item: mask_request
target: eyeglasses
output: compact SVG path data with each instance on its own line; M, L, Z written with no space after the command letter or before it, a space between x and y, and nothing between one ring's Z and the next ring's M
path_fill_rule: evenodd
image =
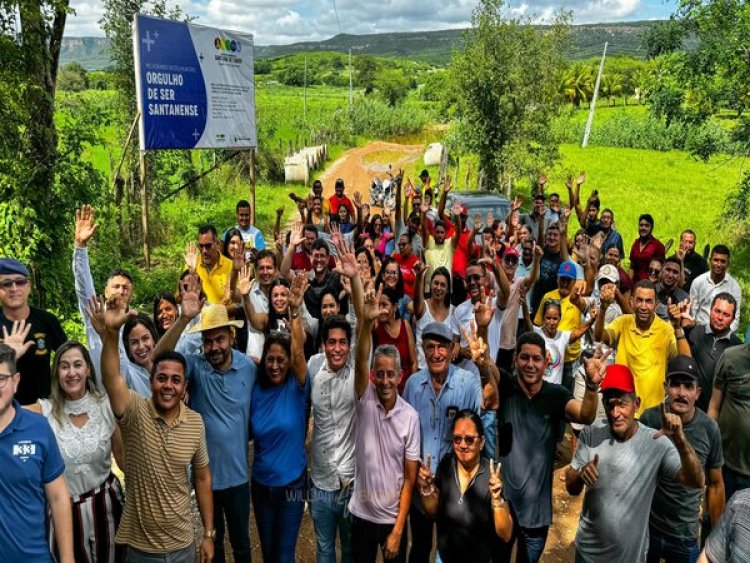
M5 374L4 375L0 375L0 389L4 389L7 384L8 380L12 378L13 376L14 375Z
M398 271L389 270L385 270L384 272L384 276L392 276L397 277L398 275Z
M198 244L198 247L201 249L205 250L209 250L214 247L215 243L208 243L204 244Z
M4 290L11 290L14 286L19 288L24 287L30 282L27 278L20 278L16 279L5 280L0 283L0 287Z
M404 247L408 245L410 243L404 242L399 242L398 245L398 247Z
M454 445L459 446L462 442L465 442L467 446L473 446L479 437L475 435L468 435L464 436L458 435L453 435L452 441Z
M649 274L654 275L658 275L661 273L661 269L651 268L649 268L648 271Z

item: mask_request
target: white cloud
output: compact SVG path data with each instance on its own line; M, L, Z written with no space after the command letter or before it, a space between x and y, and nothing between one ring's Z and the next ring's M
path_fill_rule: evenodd
M254 33L257 44L265 45L325 39L339 33L339 24L342 32L353 34L376 33L395 31L418 31L468 27L478 0L336 0L338 24L333 0L170 0L172 4L180 5L186 13L197 17L196 23ZM517 0L508 5L508 14L517 17L529 17L538 22L549 21L559 9L573 10L575 23L607 22L623 20L648 19L671 12L669 4L675 0L585 0L567 0L563 3L546 0ZM68 17L66 31L67 36L104 35L98 23L103 10L103 2L94 0L72 0L71 5L75 12Z

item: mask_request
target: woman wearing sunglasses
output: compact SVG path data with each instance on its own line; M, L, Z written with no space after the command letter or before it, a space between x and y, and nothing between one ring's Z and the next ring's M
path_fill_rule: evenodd
M485 442L483 425L479 416L472 410L466 408L456 415L453 426L452 453L447 454L440 462L434 475L430 467L432 460L428 459L420 467L417 484L417 488L425 513L435 518L437 524L438 550L439 559L445 563L460 561L484 562L510 561L510 549L503 549L512 537L513 523L510 509L502 494L503 488L499 466L481 455Z

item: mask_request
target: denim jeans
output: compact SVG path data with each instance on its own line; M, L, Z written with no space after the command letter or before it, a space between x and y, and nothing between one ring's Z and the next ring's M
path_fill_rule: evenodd
M249 482L236 487L213 491L214 515L214 526L216 530L214 563L225 563L224 535L225 531L224 518L226 520L230 542L235 563L249 563L251 559L251 549L249 535L250 498L250 487Z
M647 558L647 563L659 563L662 558L668 563L696 563L700 553L698 543L696 538L690 539L683 539L664 534L650 526L649 531L649 546Z
M197 560L196 553L196 547L192 544L184 548L168 552L160 553L150 553L141 551L129 546L126 547L125 554L125 563L193 563Z
M304 472L300 477L288 484L280 487L271 487L263 485L253 480L251 486L251 497L264 561L276 563L293 563L295 559L295 549L305 505L306 480Z
M310 493L310 511L314 526L316 537L317 551L316 562L321 563L336 563L336 533L338 528L341 546L341 563L349 563L353 562L351 533L352 523L352 517L348 510L348 504L351 497L352 486L334 491L325 491L312 485Z
M518 526L516 529L517 548L516 563L537 563L540 559L544 550L549 529L548 526L537 528L526 528Z
M367 521L352 515L353 520L352 527L352 541L354 561L357 563L375 563L377 558L378 549L382 550L385 544L387 538L393 530L393 524L380 524ZM407 541L408 534L405 529L402 535L398 554L394 559L386 560L389 563L406 563Z
M750 488L750 476L739 473L731 469L724 465L722 471L725 488L725 497L727 504L731 497L736 491L748 488Z

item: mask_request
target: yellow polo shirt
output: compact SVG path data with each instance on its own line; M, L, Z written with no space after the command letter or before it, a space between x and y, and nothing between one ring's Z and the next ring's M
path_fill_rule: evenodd
M219 261L210 271L206 269L202 262L202 258L199 258L199 263L196 271L202 283L202 289L206 296L208 303L215 304L221 304L224 298L226 290L229 287L233 266L232 260L220 254Z
M655 317L650 327L643 331L637 328L634 314L627 314L619 317L605 327L611 343L617 343L616 363L628 366L633 374L635 383L636 393L640 398L641 402L637 416L647 409L663 402L665 395L664 384L668 359L678 354L677 344L672 326L658 317Z
M543 316L542 314L545 302L549 299L560 301L561 313L561 319L557 329L560 331L572 331L582 324L582 313L575 305L570 302L569 296L561 299L560 292L556 289L545 294L536 313L534 320L534 324L541 327L543 323ZM567 347L564 362L570 362L574 361L578 358L581 348L581 343L580 339Z

